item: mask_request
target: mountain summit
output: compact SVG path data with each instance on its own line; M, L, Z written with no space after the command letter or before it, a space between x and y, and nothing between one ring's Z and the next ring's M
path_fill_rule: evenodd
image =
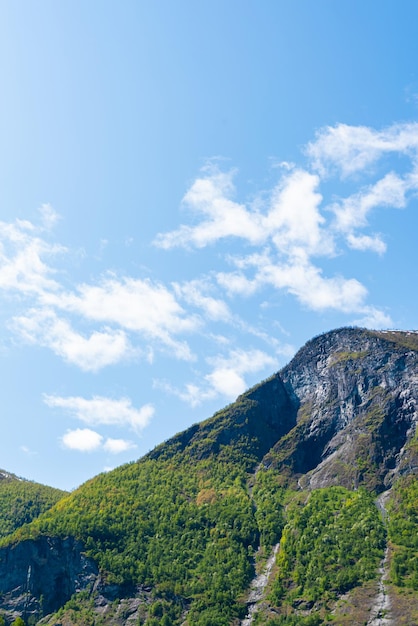
M309 626L324 624L418 624L418 570L416 566L418 442L416 436L418 388L418 333L342 328L310 340L280 372L241 395L235 403L165 442L137 462L93 478L41 515L2 540L0 551L0 610L9 622L19 615L29 624L124 624L212 626L262 624L298 624Z

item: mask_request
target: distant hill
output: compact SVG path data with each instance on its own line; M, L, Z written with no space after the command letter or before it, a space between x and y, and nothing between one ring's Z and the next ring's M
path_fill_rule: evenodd
M138 461L93 478L30 522L2 540L0 551L0 610L9 622L20 614L27 624L74 625L219 626L261 624L315 626L326 624L351 625L418 624L418 442L416 434L418 390L418 334L414 332L379 332L346 327L320 336L307 343L284 369L240 396L236 402L164 443Z
M0 469L0 538L8 535L24 524L28 523L50 508L61 498L68 493L64 491L20 478L13 474Z

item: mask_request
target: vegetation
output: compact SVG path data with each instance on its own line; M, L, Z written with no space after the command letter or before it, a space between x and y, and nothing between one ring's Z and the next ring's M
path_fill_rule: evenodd
M369 355L369 351L355 351L351 352L345 351L339 351L335 353L332 364L334 366L343 363L347 361L355 361L364 358Z
M405 348L408 350L418 351L418 332L386 331L369 331L369 334L371 334L387 340L391 342L397 346L401 348Z
M398 481L393 489L391 501L388 506L389 515L388 528L389 537L392 547L392 554L390 572L391 581L398 586L418 590L418 535L417 531L418 519L418 481L414 476L410 475Z
M89 555L96 560L111 583L152 585L163 598L167 596L190 605L189 622L196 626L213 624L226 625L242 613L243 607L237 601L249 583L253 572L251 556L258 546L261 528L264 542L276 537L275 524L262 505L257 518L247 487L247 475L240 465L208 459L192 464L183 457L168 461L147 459L118 469L110 474L100 476L59 502L52 510L16 533L13 540L45 534L63 536L74 535L85 543ZM262 502L272 478L268 473L254 487L258 500ZM177 618L169 616L175 624Z
M277 561L277 573L271 589L270 600L273 605L287 613L296 607L326 606L327 601L357 585L376 576L377 568L382 557L385 544L385 530L371 495L362 489L354 492L340 487L331 487L313 491L304 502L300 497L294 499L287 508L287 523L284 529ZM279 621L267 622L274 624L306 624L299 615L284 615ZM310 619L320 619L311 615Z
M4 537L11 533L24 524L28 523L50 508L60 499L66 494L66 492L29 481L19 479L15 476L7 475L7 477L0 479L0 537Z

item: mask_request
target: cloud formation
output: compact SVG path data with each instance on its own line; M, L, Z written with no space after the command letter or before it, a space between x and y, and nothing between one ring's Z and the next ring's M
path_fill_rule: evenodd
M12 320L11 327L27 342L51 349L56 355L61 357L66 361L77 366L84 371L90 371L94 372L108 365L116 363L126 358L129 354L134 352L124 331L107 328L97 331L93 331L87 336L75 331L66 319L58 317L53 309L47 308L29 309L25 315L17 316Z
M307 145L306 152L311 160L313 168L326 178L336 171L344 177L367 170L373 165L384 155L391 153L403 154L415 159L418 151L418 123L405 123L392 125L380 131L375 129L363 126L352 126L344 124L338 124L333 127L326 127L318 131L315 140Z
M45 225L53 225L55 213L50 206L47 210L44 205L42 211L42 228L37 228L29 221L18 219L12 223L0 222L0 289L9 292L35 297L46 292L55 292L59 287L59 283L53 278L55 271L43 260L65 253L65 248L57 244L50 244L41 236L45 230ZM44 217L47 212L48 218Z
M63 447L72 450L83 452L90 452L103 450L114 455L125 452L136 447L130 440L108 438L104 440L103 436L89 428L79 429L69 430L62 436L61 441Z
M67 412L73 417L81 421L90 426L104 425L108 426L110 425L129 428L137 433L147 426L154 414L154 408L151 404L147 404L138 409L132 406L130 399L124 398L116 400L106 397L98 396L88 399L78 396L66 397L44 394L44 401L50 408L60 408Z
M320 257L329 260L353 250L383 255L388 247L381 233L368 232L370 215L381 209L406 208L410 195L418 191L418 123L394 125L381 131L365 127L355 127L342 124L320 130L314 141L308 144L305 151L309 161L305 168L286 165L278 182L265 199L245 204L236 201L237 191L234 186L234 171L221 172L212 166L203 170L184 197L183 204L196 218L192 226L184 225L174 231L158 234L154 245L168 250L177 247L202 249L227 239L242 241L241 253L229 255L225 258L236 268L216 273L217 284L230 296L238 295L249 297L267 287L293 295L304 306L314 311L332 310L359 316L364 321L386 326L391 324L390 316L385 311L367 303L369 290L358 278L326 274ZM350 181L356 190L347 196L335 197L327 203L320 190L330 179ZM401 171L383 171L387 164L379 162L392 153L404 157L411 166Z
M247 350L238 349L230 351L226 356L221 355L206 358L207 364L211 367L211 371L203 377L199 383L187 383L183 389L179 389L164 381L158 380L154 382L155 386L177 396L192 407L196 407L206 401L219 397L230 401L234 400L248 388L245 378L247 374L262 371L266 368L276 369L278 364L277 359L260 350Z
M66 448L83 452L91 452L97 450L101 445L103 437L95 431L85 428L87 429L81 429L69 430L62 436L62 445Z

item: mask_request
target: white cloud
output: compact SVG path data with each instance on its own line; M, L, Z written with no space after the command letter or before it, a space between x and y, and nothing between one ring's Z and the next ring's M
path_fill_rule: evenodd
M287 265L276 265L272 264L259 269L258 280L280 289L284 289L295 296L303 304L314 310L320 311L327 309L339 310L347 313L357 311L363 307L368 290L356 279L346 279L340 276L336 276L329 278L323 276L321 269L313 265L306 259L300 259L292 259Z
M205 178L197 178L185 196L185 202L205 218L194 227L183 226L177 231L159 235L155 241L156 245L165 248L194 246L200 248L216 242L226 237L233 237L242 239L253 245L259 245L271 239L279 249L300 245L306 246L313 252L324 254L332 252L333 248L332 238L320 229L325 220L318 210L322 197L317 191L320 178L301 169L283 174L280 182L273 191L263 214L256 201L251 208L232 201L229 197L235 189L232 182L233 172L225 173L213 171Z
M265 287L273 287L278 290L284 290L298 299L300 303L313 310L333 309L348 313L362 310L367 296L367 290L357 279L347 279L341 276L324 277L321 269L313 264L302 248L294 248L292 256L288 255L288 261L284 263L270 252L266 251L262 254L251 255L242 259L237 259L236 263L242 270L238 272L218 274L217 279L220 285L224 285L229 292L240 293L246 296ZM247 279L243 270L253 270L252 280Z
M379 207L403 208L406 204L406 199L405 195L409 185L402 179L392 172L390 172L375 184L341 201L340 204L336 204L331 207L335 214L336 218L335 228L343 232L351 232L367 225L367 217L371 210Z
M321 214L319 208L323 197L317 191L320 181L319 177L299 169L282 179L281 183L277 186L272 195L270 210L263 220L265 239L270 236L278 250L282 253L292 251L294 247L302 246L308 253L324 255L333 253L334 247L332 237L329 232L324 230L325 219Z
M12 319L12 328L27 342L49 348L56 354L68 362L77 366L84 371L97 371L105 366L117 363L133 354L133 350L125 333L120 330L104 329L99 331L95 330L87 337L75 331L67 321L56 316L53 310L47 309L32 309L24 315Z
M74 430L68 430L61 440L64 447L73 450L84 452L91 452L100 448L103 437L98 433L89 429L76 429Z
M76 285L68 290L57 280L58 272L46 262L53 256L68 251L61 246L49 243L41 237L53 227L59 217L50 204L40 206L41 222L40 226L26 220L17 220L12 223L0 222L0 289L6 292L24 296L30 302L29 309L14 317L12 327L27 341L47 347L60 357L86 371L96 371L104 367L135 355L155 353L156 347L179 359L191 360L195 358L188 343L180 336L196 332L202 323L200 315L192 315L180 305L173 290L159 283L127 277L118 278L110 274L97 283ZM212 298L207 300L208 312L221 315L221 303ZM133 338L141 343L140 348L134 349L132 345ZM80 331L80 326L86 328L86 321L93 329ZM59 311L65 311L67 319L63 318Z
M418 123L394 125L380 131L370 128L339 125L322 129L306 149L314 172L294 167L281 169L279 181L268 198L267 193L248 204L237 201L232 172L222 173L214 168L204 171L191 186L184 199L185 204L194 211L198 221L191 225L184 225L176 231L159 235L154 243L166 248L177 246L201 248L227 237L244 240L247 246L239 256L227 259L236 267L233 271L219 271L214 275L217 285L231 297L238 295L250 297L267 287L293 295L300 303L314 311L334 310L347 314L357 313L380 324L390 319L387 313L367 303L368 289L357 277L325 272L319 258L348 254L350 250L369 251L383 255L387 246L381 234L367 232L370 213L381 208L402 208L406 206L409 194L418 190ZM366 170L385 154L396 153L407 158L402 160L402 174L390 170L346 198L333 198L332 204L324 204L320 189L324 176L335 175L345 177L361 171L365 175L376 174ZM408 159L411 164L408 172Z
M418 124L398 124L382 130L340 124L320 130L315 140L307 146L308 162L304 168L284 163L278 168L276 184L248 202L240 198L234 185L234 172L211 167L200 173L184 196L183 206L192 218L174 231L157 235L154 244L167 250L175 247L194 248L200 251L199 262L187 268L187 280L181 275L173 282L165 284L156 280L108 273L80 284L54 269L51 259L66 249L50 243L51 230L59 217L50 205L41 205L39 224L23 220L0 224L0 290L14 296L19 308L10 325L20 337L29 343L46 347L63 360L89 372L135 357L151 364L160 352L192 363L205 358L195 350L197 335L213 345L221 336L231 349L239 344L238 333L267 343L271 331L264 332L263 319L269 312L260 305L255 322L246 316L245 307L237 315L234 309L237 296L246 296L250 307L262 290L261 299L282 307L284 293L293 297L293 306L302 306L316 312L333 311L360 318L364 324L389 325L390 318L386 311L370 304L367 286L349 270L340 273L332 268L333 258L338 256L339 267L343 267L343 256L365 251L383 255L386 250L385 235L370 231L369 222L382 209L403 208L418 189ZM250 365L232 350L234 361L228 355L210 363L200 382L187 384L180 393L182 397L192 403L219 396L234 397L245 388ZM107 417L108 422L95 421L97 403L79 398L61 398L61 406L89 424L119 423L116 417ZM327 189L323 179L331 176L337 184L345 177L353 176L343 184L349 189L344 196L323 199ZM219 255L204 256L203 248L227 241L235 246L221 247ZM382 157L392 152L400 156L396 170ZM279 355L280 346L272 339L268 349ZM202 276L200 260L207 258L210 265ZM134 429L134 419L125 417L120 420Z
M43 227L47 230L51 230L56 223L60 217L53 207L50 204L46 203L42 204L39 210L42 220Z
M222 300L208 295L207 291L214 287L206 280L194 280L184 283L174 283L173 287L177 296L188 304L196 307L202 310L203 315L213 321L228 321L233 317L227 304Z
M367 235L355 235L351 233L347 235L347 242L349 247L360 251L364 251L369 250L377 253L381 255L385 253L387 248L385 243L379 235L375 235L371 236Z
M221 396L229 400L233 400L248 388L245 378L246 374L253 373L264 370L265 368L276 369L278 364L276 359L261 350L251 350L247 351L241 349L233 350L226 356L219 356L206 359L208 363L212 367L212 371L203 377L203 384L188 383L183 390L176 389L166 382L155 381L155 386L175 395L193 407L197 406L208 400Z
M137 447L133 442L122 439L107 438L103 446L104 450L113 454L119 454L126 451Z
M260 285L255 281L248 278L241 272L233 271L235 272L217 272L216 279L219 285L230 295L239 294L245 296L251 296L256 292Z
M47 291L55 292L60 285L51 277L55 272L47 265L43 259L64 252L65 249L61 246L49 244L36 236L36 228L31 222L17 220L13 223L0 222L0 289L35 296Z
M306 152L312 161L313 166L323 177L336 167L345 177L359 171L363 171L375 162L385 153L396 152L405 154L416 153L418 146L418 123L406 123L393 125L381 131L362 126L351 126L344 124L339 124L334 127L326 127L318 132L315 141L308 144Z
M104 440L103 436L89 428L69 430L61 437L61 442L64 447L72 450L76 450L82 452L89 452L101 450L116 455L127 451L137 447L133 442L123 439L118 439L108 438Z
M191 244L200 248L226 237L234 236L256 243L262 240L264 235L257 213L251 214L244 205L234 202L231 198L234 192L234 186L232 181L234 172L221 172L217 169L212 169L208 176L196 179L182 201L194 212L203 216L203 221L195 227L181 226L178 230L164 234L159 234L155 241L157 246L167 249L178 246L187 246Z
M77 291L64 293L57 296L50 296L47 302L74 314L80 315L89 321L115 324L127 331L139 334L147 338L158 342L168 349L179 359L190 360L194 358L187 343L174 338L173 335L194 332L199 326L201 322L197 316L190 315L180 306L171 290L159 283L153 283L149 280L134 279L129 277L117 278L111 277L103 279L98 285L84 284L77 287Z
M130 399L126 398L115 400L110 398L99 396L95 396L91 399L87 399L79 396L71 397L64 397L53 395L44 394L44 401L50 408L59 408L64 410L74 417L89 425L112 425L122 427L130 427L134 432L139 432L147 426L154 414L154 407L150 404L143 405L139 410L133 407Z
M363 314L364 312L364 317L353 321L353 324L360 326L369 328L374 329L385 329L389 328L393 326L393 322L390 316L386 313L374 307L364 307Z
M227 357L220 356L208 359L208 363L213 366L213 371L204 378L217 395L222 395L229 399L233 399L245 391L247 386L244 376L249 373L253 373L263 370L267 367L273 368L277 368L277 360L261 350L251 350L247 351L239 349L231 351Z

